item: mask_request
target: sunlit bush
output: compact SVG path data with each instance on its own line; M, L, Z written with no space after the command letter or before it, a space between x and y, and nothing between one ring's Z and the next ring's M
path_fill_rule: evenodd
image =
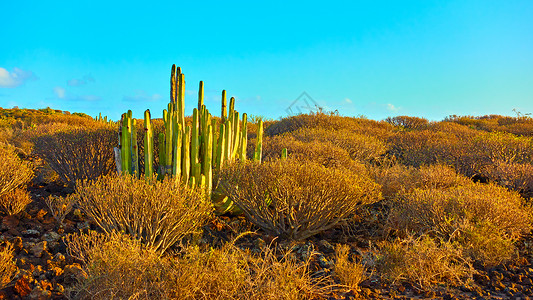
M146 245L159 252L163 252L173 245L187 234L195 231L203 225L212 212L212 205L203 194L196 190L192 190L168 178L163 181L138 179L132 176L109 176L101 177L92 182L85 181L79 182L76 188L76 196L78 200L78 204L85 214L107 233L117 232L125 232L140 240Z
M408 116L398 116L394 117L388 117L385 121L389 123L394 126L412 130L418 130L426 128L429 123L428 119L418 117Z
M29 192L25 189L19 188L15 189L1 195L0 196L0 210L4 213L8 215L12 215L17 214L25 209L28 204L32 202Z
M261 164L253 163L232 164L221 171L220 185L250 221L269 233L280 237L299 240L303 239L330 228L353 213L364 204L372 203L380 199L379 186L362 174L358 174L342 169L325 168L317 164L306 162L301 162L289 159L289 160Z
M115 129L109 126L100 125L100 127L92 128L67 128L63 130L49 134L37 136L34 140L36 153L40 157L44 159L51 169L55 171L63 182L71 186L75 185L76 180L92 180L104 175L116 172L115 161L113 149L117 144L117 133Z
M8 148L0 146L0 196L10 192L19 187L25 185L30 181L33 176L33 172L32 168L30 164L20 159L12 148Z

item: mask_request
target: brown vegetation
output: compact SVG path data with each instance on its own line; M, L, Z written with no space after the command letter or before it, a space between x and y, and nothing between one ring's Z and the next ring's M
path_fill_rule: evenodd
M253 163L234 164L222 170L219 183L233 201L244 213L248 220L271 234L284 238L297 239L304 239L334 226L341 220L353 213L362 205L375 202L380 199L379 187L367 177L339 169L325 168L317 164L292 160L287 160L261 164Z
M146 245L162 253L177 242L187 234L195 231L203 225L211 214L212 206L201 192L184 187L181 183L176 183L169 178L162 181L138 179L132 176L122 175L124 176L109 176L101 177L92 182L84 181L77 184L75 196L82 211L107 233L118 232L125 232L140 240Z

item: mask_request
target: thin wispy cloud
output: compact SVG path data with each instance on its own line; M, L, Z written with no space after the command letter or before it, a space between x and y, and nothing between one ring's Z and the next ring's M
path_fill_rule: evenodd
M95 81L95 80L92 76L88 75L84 75L82 79L71 79L67 81L67 85L70 86L80 86L88 84L86 83L91 83Z
M398 107L390 103L388 103L387 106L387 110L392 112L396 112L400 110L400 107Z
M55 87L54 90L54 92L59 99L64 99L66 94L66 92L64 88L60 87Z
M11 73L7 69L0 67L0 88L13 88L21 85L30 80L34 80L39 79L30 71L22 70L22 69L15 67Z
M161 95L156 93L151 95L147 94L145 91L141 90L136 90L138 91L134 91L134 95L127 95L123 97L123 101L130 102L154 102L159 100L163 97Z
M344 102L350 104L352 104L353 103L351 99L347 98L345 98Z

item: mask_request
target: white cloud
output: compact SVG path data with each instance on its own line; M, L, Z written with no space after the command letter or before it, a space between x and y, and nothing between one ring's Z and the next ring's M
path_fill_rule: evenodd
M344 102L351 104L352 102L352 100L348 98L345 98Z
M54 93L56 94L58 98L63 99L65 98L65 92L66 92L64 88L60 87L55 87L54 89Z
M123 101L132 102L154 102L159 100L163 97L161 95L156 93L152 95L148 95L145 91L141 90L134 91L135 95L131 96L127 95L123 97Z
M390 112L395 112L400 110L400 108L393 105L394 104L388 103L387 106L387 110L392 111Z
M82 79L71 79L67 81L67 85L70 86L81 86L86 84L90 82L94 82L95 81L93 77L89 75L85 75Z
M29 80L34 80L38 78L30 71L26 71L18 68L13 68L13 72L9 72L7 69L0 67L0 87L7 88L13 88L23 84L24 83Z

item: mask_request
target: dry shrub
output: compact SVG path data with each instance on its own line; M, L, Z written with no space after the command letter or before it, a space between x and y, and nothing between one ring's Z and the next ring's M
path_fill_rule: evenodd
M0 195L3 195L12 191L18 187L25 185L30 181L33 176L33 172L32 168L30 164L26 162L21 160L16 154L13 149L2 147L0 147Z
M519 192L523 196L527 198L533 197L533 165L529 163L509 163L502 161L496 161L493 165L489 165L483 170L482 174L486 177L500 185Z
M70 128L47 135L42 135L35 138L35 149L38 155L45 160L48 165L57 173L62 181L70 186L74 186L77 180L93 180L100 176L109 174L116 171L115 165L113 148L117 143L117 135L116 130L106 124L101 124L100 127L90 129L84 128Z
M469 177L481 174L484 168L496 161L523 163L530 162L533 158L533 139L528 137L518 137L511 134L494 132L483 132L470 129L462 125L446 122L442 122L432 125L430 129L420 131L400 132L389 140L391 144L391 154L397 157L399 161L407 165L416 166L442 163L452 166L459 172Z
M389 123L394 126L412 130L420 130L426 128L429 123L428 119L418 117L408 116L398 116L394 117L388 117L385 121Z
M379 258L377 262L377 267L386 279L394 281L405 281L416 282L422 289L437 284L456 284L463 283L466 279L471 278L474 271L469 260L464 258L462 249L457 247L452 244L441 241L437 241L427 236L423 236L418 238L409 237L403 240L399 239L393 242L385 242L379 252Z
M509 258L509 251L500 252L495 250L503 249L502 245L510 245L531 229L531 219L529 209L523 205L523 200L518 193L509 191L502 187L492 184L470 183L472 184L454 186L444 189L433 188L425 189L415 189L411 192L401 195L392 206L389 221L392 228L420 234L427 234L457 241L470 251L472 255L490 262L497 262ZM495 246L496 241L501 243Z
M416 188L445 188L470 183L469 179L456 173L453 168L443 165L439 165L422 166L418 169L410 166L406 166L399 164L390 164L392 165L374 166L370 166L370 172L376 182L382 186L382 190L383 196L387 199L392 199L397 195L403 193L408 193L412 191Z
M328 142L317 142L319 141L307 142L299 141L289 135L282 135L284 136L267 137L263 138L263 161L279 160L283 148L287 148L288 155L291 159L303 162L313 162L328 167L338 168L342 167L356 171L361 171L361 165L352 160L347 151ZM254 148L249 146L248 148L249 156L253 153ZM251 142L256 143L253 139Z
M304 239L334 226L341 220L352 214L363 205L375 202L380 199L379 186L363 174L356 174L343 169L326 168L314 163L304 162L288 159L289 160L258 164L253 162L232 164L221 170L220 180L219 184L231 199L243 212L250 221L269 233L285 238L298 240Z
M40 124L34 127L26 129L14 129L10 142L12 144L23 153L27 155L31 155L33 151L34 147L34 139L40 136L46 135L50 135L56 132L66 130L73 127L69 125L62 123L47 123L45 124Z
M119 235L107 236L94 234L85 237L81 235L71 236L66 246L71 250L72 245L76 245L75 252L83 248L88 278L79 282L69 293L76 299L273 299L321 299L325 288L318 286L325 284L311 278L308 268L309 262L297 262L294 257L286 254L279 258L267 247L259 256L240 249L229 243L221 248L202 251L196 246L186 246L176 257L162 256L150 249L143 248L140 243L128 237ZM84 246L80 247L79 238Z
M13 249L11 245L4 245L0 251L0 290L7 286L6 285L10 283L18 268L16 266L13 260Z
M55 220L60 224L62 224L66 216L73 208L77 201L77 197L71 194L65 197L58 197L51 195L47 198L45 200L46 203Z
M301 128L321 128L327 130L341 130L345 129L355 133L365 134L376 137L385 138L392 134L393 126L384 121L377 121L364 118L345 117L333 114L318 112L317 113L303 114L286 118L272 124L267 128L265 130L265 134L269 136L279 135L289 132L295 131Z
M133 176L126 175L122 176L103 176L92 182L84 181L79 181L76 190L76 197L81 210L108 234L115 231L128 233L148 246L153 248L159 252L163 252L174 244L187 234L195 231L202 226L210 215L212 210L212 205L206 198L204 194L175 182L170 177L162 181L153 180L137 179Z
M364 265L361 263L350 261L349 252L350 248L346 245L338 244L335 250L335 261L334 270L335 274L339 279L342 285L344 285L352 290L357 290L360 283L367 278Z
M12 215L17 214L24 210L27 205L32 202L31 197L30 199L30 194L27 190L19 188L10 191L4 194L0 195L0 207L1 211L8 215Z
M291 133L297 140L308 143L316 141L323 142L328 142L347 151L352 159L363 161L375 161L387 151L387 147L384 142L377 138L369 135L355 133L345 129L337 130L329 130L322 128L303 128Z

